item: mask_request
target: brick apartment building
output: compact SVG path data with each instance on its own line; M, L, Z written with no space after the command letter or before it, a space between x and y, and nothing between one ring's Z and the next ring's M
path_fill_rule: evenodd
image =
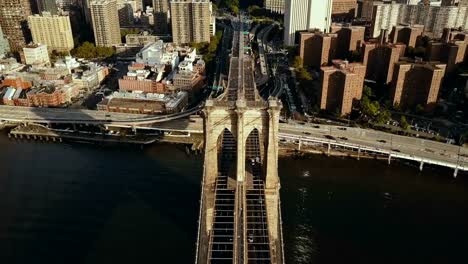
M389 43L385 43L383 41L379 42L365 42L362 47L363 64L367 66L366 75L366 79L372 80L381 83L387 84L392 80L394 65L405 54L406 45L398 43L397 44Z
M356 16L357 8L357 0L333 0L332 7L332 19L335 21L351 20L352 19Z
M413 108L419 105L423 106L427 110L431 110L436 105L442 80L445 73L446 65L437 63L431 63L419 61L400 61L395 64L395 66L391 88L391 98L393 105L398 105L403 109Z
M355 100L360 100L362 96L362 92L366 67L360 63L348 63L347 61L337 60L333 60L333 66L321 67L321 82L320 105L320 109L338 113L341 115L345 115L351 113L353 102Z
M390 35L390 42L395 44L398 43L402 43L406 45L408 47L415 47L416 45L417 38L423 34L424 30L424 26L422 25L399 25L393 27L391 32Z

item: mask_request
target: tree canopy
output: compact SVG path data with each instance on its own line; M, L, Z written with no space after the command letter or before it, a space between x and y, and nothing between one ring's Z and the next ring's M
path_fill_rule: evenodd
M111 47L97 47L92 43L88 42L84 42L81 46L79 46L71 51L71 54L76 57L88 59L97 58L107 58L113 56L115 52L113 48Z

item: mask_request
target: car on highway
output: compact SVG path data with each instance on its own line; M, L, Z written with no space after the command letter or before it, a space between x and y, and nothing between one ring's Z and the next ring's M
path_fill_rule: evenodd
M347 141L345 140L349 140L348 139L347 137L339 137L339 139Z
M387 141L385 140L380 140L382 139L376 141L382 143L387 143Z
M345 127L339 127L336 129L341 130L343 130L344 131L348 129Z
M306 135L311 135L311 133L306 131L301 132Z
M398 149L391 149L392 151L400 153L401 151Z
M330 135L324 135L325 138L332 140L336 140L336 138Z

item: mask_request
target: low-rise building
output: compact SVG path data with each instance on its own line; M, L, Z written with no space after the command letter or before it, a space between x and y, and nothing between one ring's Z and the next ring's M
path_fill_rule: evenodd
M158 36L150 35L149 32L145 31L144 31L139 34L128 34L125 36L126 42L127 45L131 45L140 46L142 47L147 45L151 43L154 43L160 40Z
M67 103L70 103L72 98L76 97L79 93L79 89L78 85L74 84L68 84L60 86L43 86L31 89L26 95L30 106L37 107L56 107L61 106Z
M320 102L320 109L339 114L343 116L351 113L354 100L360 100L362 96L363 85L366 69L365 65L358 63L348 63L347 61L337 60L333 60L333 66L321 67L321 91L319 100Z
M48 53L47 46L43 44L30 44L23 48L23 55L25 63L31 65L46 65L50 64L49 54Z
M137 53L136 58L136 62L151 66L158 65L170 65L172 69L176 69L175 68L179 63L179 54L177 50L173 48L170 44L166 44L161 40L154 43L150 43L144 47L141 51Z
M180 92L170 95L165 94L145 93L114 92L112 95L104 99L98 105L98 110L103 111L128 113L145 114L164 114L180 112L188 103L188 96L187 92Z
M9 74L20 71L21 70L25 67L25 65L17 62L18 61L14 58L6 58L4 59L0 59L0 74Z

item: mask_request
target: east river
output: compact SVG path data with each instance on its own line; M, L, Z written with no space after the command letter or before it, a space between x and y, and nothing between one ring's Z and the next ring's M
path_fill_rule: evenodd
M182 146L168 145L155 145L141 149L137 147L104 147L90 144L44 143L9 140L2 132L0 138L0 263L45 263L49 264L84 263L193 263L194 259L203 161L201 155L187 155ZM394 163L390 166L381 161L313 156L307 159L280 158L279 171L282 185L281 194L286 263L468 263L468 177L464 174L453 180L450 171L427 169L421 172L415 167Z

